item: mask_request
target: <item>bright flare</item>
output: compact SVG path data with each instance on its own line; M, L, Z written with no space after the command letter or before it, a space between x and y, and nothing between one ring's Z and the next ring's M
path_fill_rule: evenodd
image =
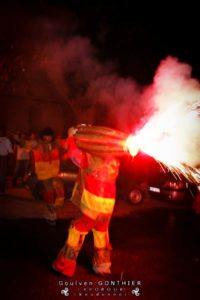
M136 156L139 150L140 146L138 140L135 136L131 135L127 138L125 145L125 149L129 149L128 150L132 156Z
M188 146L190 143L190 135L185 135L185 134L189 127L196 117L191 111L180 111L181 109L179 105L175 105L163 113L159 113L155 114L135 136L133 140L135 145L137 143L138 146L142 151L158 160L163 163L169 165L177 166L181 163L190 163L190 156L191 154L188 150ZM130 153L132 146L132 139L130 136L127 142Z
M132 141L134 142L133 149L136 141L142 151L153 157L178 176L180 173L190 180L200 184L200 158L199 154L200 148L200 82L196 79L192 78L192 69L189 65L179 62L175 57L168 57L161 62L155 74L152 86L147 89L143 99L148 99L147 106L150 101L155 112L143 128L134 133L134 138L128 138L127 143L128 147L132 153Z
M137 153L136 149L139 149L157 160L167 167L172 173L177 175L181 174L188 180L199 185L200 181L200 171L197 169L190 166L190 162L193 161L192 154L188 149L192 149L192 141L190 141L190 134L186 134L188 129L193 122L199 122L198 114L194 113L194 111L188 110L181 113L180 106L175 105L163 113L158 113L151 118L140 131L135 134L129 136L126 142L127 147L131 155L135 156ZM189 147L191 142L191 148Z

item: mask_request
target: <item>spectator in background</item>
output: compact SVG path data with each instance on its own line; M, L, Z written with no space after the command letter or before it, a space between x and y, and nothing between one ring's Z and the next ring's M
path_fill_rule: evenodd
M56 142L54 133L51 128L45 128L41 133L40 139L36 148L32 150L33 162L33 167L38 181L41 188L41 194L42 200L46 203L46 207L45 218L51 225L55 225L56 217L57 219L56 212L56 208L64 204L64 189L62 181L58 176L59 172L60 164L60 145Z
M0 129L0 195L4 195L5 193L6 183L6 179L8 167L8 164L9 154L13 153L12 146L10 141L5 135L2 129Z
M29 136L29 138L27 142L27 148L30 150L32 150L36 148L38 143L37 136L35 132L31 132Z
M20 180L23 187L24 183L24 178L27 171L29 165L30 155L30 149L28 149L27 144L27 135L23 132L21 132L19 136L19 139L15 141L14 150L16 154L16 160L15 167L13 175L12 183L13 187L17 186L19 180Z

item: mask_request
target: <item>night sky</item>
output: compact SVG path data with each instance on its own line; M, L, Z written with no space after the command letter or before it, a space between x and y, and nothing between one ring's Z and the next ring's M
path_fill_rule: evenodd
M193 4L185 6L183 4L177 8L172 3L164 3L157 6L152 4L147 6L143 2L139 5L134 4L134 1L98 1L86 0L52 1L40 1L36 0L34 1L6 1L6 4L1 4L1 31L0 35L1 49L1 56L9 55L9 48L13 43L16 48L20 40L32 34L32 38L37 39L37 32L29 32L31 24L37 19L44 17L51 19L54 22L63 21L63 25L61 34L65 37L65 31L68 31L66 19L66 14L70 12L70 16L73 20L74 24L73 32L90 38L92 43L96 48L96 55L101 60L108 60L113 62L121 76L131 76L137 81L142 84L151 83L156 68L161 60L170 55L174 56L192 66L194 76L200 79L200 73L199 44L198 40L199 34L199 25L197 15L198 10Z

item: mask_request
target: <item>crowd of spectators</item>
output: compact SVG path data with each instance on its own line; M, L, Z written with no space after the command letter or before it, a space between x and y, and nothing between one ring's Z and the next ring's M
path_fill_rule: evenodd
M40 198L46 205L45 217L52 222L56 219L56 208L63 205L65 196L65 190L59 174L64 171L66 165L66 161L70 161L69 157L67 153L70 129L64 137L56 137L54 131L49 127L42 130L38 135L34 132L27 133L23 131L18 131L14 133L7 135L0 129L0 196L6 195L6 192L8 179L13 188L29 188L34 196Z

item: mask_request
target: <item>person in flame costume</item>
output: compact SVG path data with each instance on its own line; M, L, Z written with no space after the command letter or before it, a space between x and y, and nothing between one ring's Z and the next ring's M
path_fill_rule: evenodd
M93 271L99 275L104 275L111 274L111 264L110 255L111 247L109 239L109 225L115 204L116 186L116 180L119 168L119 160L111 154L101 156L94 153L90 153L86 151L82 151L77 147L73 137L71 135L68 145L68 150L70 157L74 163L78 165L80 169L78 180L73 191L71 201L80 208L81 214L73 220L70 226L67 239L64 245L58 254L57 258L53 261L52 268L68 277L73 276L75 271L77 258L83 244L85 238L89 231L92 231L94 240Z
M37 178L39 184L37 185L41 187L41 197L46 205L45 214L45 218L50 222L54 223L56 219L56 208L63 205L64 201L64 188L62 182L62 180L58 177L60 164L60 151L58 143L55 141L53 129L49 128L45 128L41 133L41 138L38 143L36 148L32 150L32 165Z

